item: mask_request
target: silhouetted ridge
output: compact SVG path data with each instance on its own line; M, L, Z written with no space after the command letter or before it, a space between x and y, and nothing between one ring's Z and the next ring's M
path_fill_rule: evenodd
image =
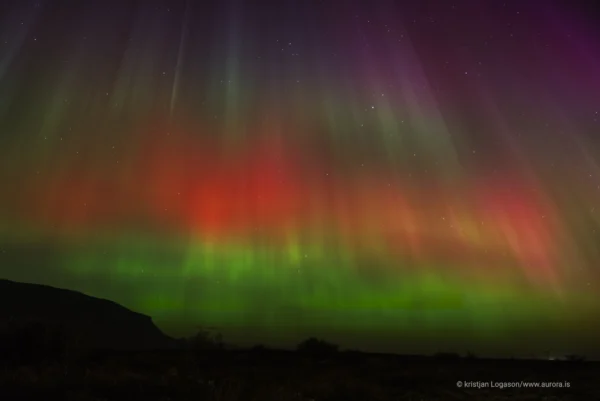
M42 285L21 283L7 280L0 280L0 321L6 325L22 325L33 321L58 326L81 347L120 349L140 349L165 348L173 345L173 340L164 334L155 326L150 317L130 310L114 302L89 296L79 292Z

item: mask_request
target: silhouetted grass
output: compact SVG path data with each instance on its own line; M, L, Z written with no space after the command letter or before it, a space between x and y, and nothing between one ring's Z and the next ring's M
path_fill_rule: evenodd
M33 322L28 325L8 327L1 333L3 352L11 355L11 363L5 363L0 373L0 399L52 398L78 400L199 400L222 401L333 401L450 400L468 399L481 400L592 400L600 397L596 381L600 369L596 363L585 362L578 358L557 362L542 361L492 360L441 353L433 357L407 357L363 353L359 351L339 351L336 345L313 338L299 344L297 352L276 350L261 347L245 350L225 350L220 337L201 334L183 342L180 350L121 352L96 351L74 353L70 338L56 328L47 327ZM480 389L458 388L455 383L459 381L571 381L569 389Z

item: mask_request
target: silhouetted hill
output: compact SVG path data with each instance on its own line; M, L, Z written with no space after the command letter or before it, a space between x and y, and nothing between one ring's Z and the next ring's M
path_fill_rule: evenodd
M130 310L114 302L89 296L78 292L43 285L20 283L7 280L0 280L0 323L4 326L20 326L29 322L46 323L54 327L58 327L81 347L92 348L127 349L137 350L170 347L174 345L174 340L164 334L155 326L150 317Z

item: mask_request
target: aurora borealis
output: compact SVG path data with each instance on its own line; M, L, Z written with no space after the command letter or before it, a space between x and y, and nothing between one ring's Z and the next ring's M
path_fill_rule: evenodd
M0 14L0 267L2 277L69 288L112 300L150 316L170 335L188 334L199 325L219 327L227 340L289 344L310 335L322 336L346 346L421 352L469 349L484 353L593 352L590 344L600 333L600 120L600 50L594 25L575 10L555 3L523 5L518 1L392 2L283 1L278 3L166 1L57 1L5 1Z

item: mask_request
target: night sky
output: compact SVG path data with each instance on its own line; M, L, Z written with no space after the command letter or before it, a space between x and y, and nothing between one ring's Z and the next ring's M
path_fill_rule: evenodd
M227 342L289 346L309 336L319 336L345 347L409 353L447 351L524 356L569 352L600 356L596 343L600 333L600 44L593 7L551 1L337 1L283 0L278 2L206 1L3 1L0 6L0 277L67 288L112 300L150 316L168 335L189 335L200 325L219 328Z

